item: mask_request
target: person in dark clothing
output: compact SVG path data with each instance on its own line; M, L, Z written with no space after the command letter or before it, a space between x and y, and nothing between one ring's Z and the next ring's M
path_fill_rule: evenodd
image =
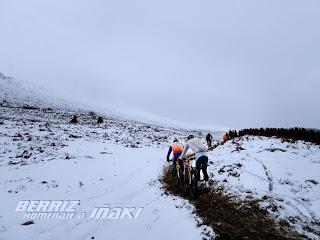
M206 141L209 149L213 148L212 147L212 144L213 138L211 134L209 132L206 136Z

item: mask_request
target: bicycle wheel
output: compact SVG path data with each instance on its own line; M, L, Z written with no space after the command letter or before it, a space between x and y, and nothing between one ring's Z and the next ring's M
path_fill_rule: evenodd
M187 182L187 192L188 196L191 196L192 198L192 193L193 195L192 190L192 168L190 158L187 165L187 177L188 175Z
M191 194L194 198L198 193L197 180L197 171L194 169L192 169L191 172L191 182L190 186L191 190Z

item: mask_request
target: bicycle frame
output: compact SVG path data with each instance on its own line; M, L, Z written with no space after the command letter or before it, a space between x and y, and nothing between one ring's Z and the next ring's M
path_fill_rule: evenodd
M193 156L190 157L184 160L183 179L182 183L183 189L186 194L194 195L196 192L196 175L195 164L195 160Z

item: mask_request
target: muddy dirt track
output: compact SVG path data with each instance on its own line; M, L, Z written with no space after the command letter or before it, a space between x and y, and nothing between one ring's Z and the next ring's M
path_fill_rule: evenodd
M290 239L304 239L289 228L289 226L284 222L278 222L272 219L265 210L259 208L258 201L256 200L251 200L239 201L234 199L230 196L225 195L223 191L213 189L206 193L202 193L197 197L193 198L175 190L173 181L171 168L165 170L164 174L161 180L164 186L164 190L169 194L178 195L190 201L195 207L196 214L202 218L205 225L211 226L218 236L217 239L226 240L252 239L256 240L261 239L279 240Z

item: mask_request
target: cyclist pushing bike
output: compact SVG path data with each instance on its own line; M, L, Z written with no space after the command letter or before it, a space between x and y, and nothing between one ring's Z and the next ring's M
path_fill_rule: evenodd
M168 151L167 156L167 160L168 162L171 161L173 162L173 169L174 177L178 177L179 176L177 168L177 162L178 158L181 154L182 153L184 148L183 144L179 142L177 138L175 137L173 140L173 142ZM181 160L179 161L178 162L179 168L182 169L183 167L183 161ZM172 159L169 158L172 156Z
M185 158L189 149L193 151L195 155L196 167L197 174L196 175L197 187L201 186L200 185L200 171L202 170L204 178L206 188L210 187L209 186L208 182L209 178L207 171L208 159L208 148L203 144L199 138L195 138L192 134L187 137L187 141L183 150L181 154L178 158L178 160L181 160Z

